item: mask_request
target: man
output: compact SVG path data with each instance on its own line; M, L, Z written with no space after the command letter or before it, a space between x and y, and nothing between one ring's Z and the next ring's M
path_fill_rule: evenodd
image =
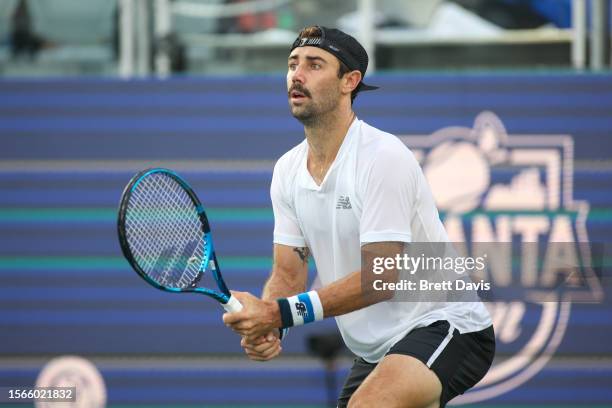
M245 307L241 312L224 314L224 322L242 336L242 345L250 359L264 361L276 357L281 351L278 330L334 316L346 344L357 356L338 401L340 407L440 407L478 382L488 370L494 355L494 338L490 318L482 303L406 302L392 301L393 292L369 290L362 278L371 272L372 259L382 257L391 258L404 252L405 247L418 242L448 242L447 237L422 171L412 154L400 140L357 119L351 103L359 91L377 89L361 82L368 65L367 53L354 38L338 30L315 26L303 29L293 45L288 60L287 87L291 114L304 125L306 139L281 157L275 167L270 190L275 218L273 267L261 300L247 293L233 292ZM322 288L305 294L310 254L314 258ZM385 282L397 279L397 270L386 274Z

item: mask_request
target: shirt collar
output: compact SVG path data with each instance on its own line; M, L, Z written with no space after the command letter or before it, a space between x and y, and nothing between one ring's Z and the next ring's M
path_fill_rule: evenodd
M361 121L356 117L355 117L348 130L344 138L336 156L325 176L325 177L320 186L316 184L309 172L307 166L308 148L308 144L307 140L304 140L305 145L304 152L300 166L300 175L298 178L299 187L318 191L322 190L327 183L328 178L332 174L339 163L341 163L349 150L361 126Z

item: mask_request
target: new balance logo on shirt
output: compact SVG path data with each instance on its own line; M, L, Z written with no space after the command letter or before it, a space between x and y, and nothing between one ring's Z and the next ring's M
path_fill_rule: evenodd
M349 196L339 196L336 207L336 209L351 209L352 207L350 201Z

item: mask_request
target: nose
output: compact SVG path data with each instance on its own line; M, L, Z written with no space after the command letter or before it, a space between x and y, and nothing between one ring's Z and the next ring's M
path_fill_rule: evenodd
M299 64L294 71L290 72L290 78L292 83L299 82L304 85L305 80L304 71L301 65L302 64Z

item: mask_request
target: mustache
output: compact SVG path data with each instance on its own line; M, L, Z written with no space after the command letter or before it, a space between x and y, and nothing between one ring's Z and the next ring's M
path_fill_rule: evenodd
M296 83L288 90L288 97L294 91L300 92L301 93L305 96L307 97L311 97L311 95L309 91L301 85Z

